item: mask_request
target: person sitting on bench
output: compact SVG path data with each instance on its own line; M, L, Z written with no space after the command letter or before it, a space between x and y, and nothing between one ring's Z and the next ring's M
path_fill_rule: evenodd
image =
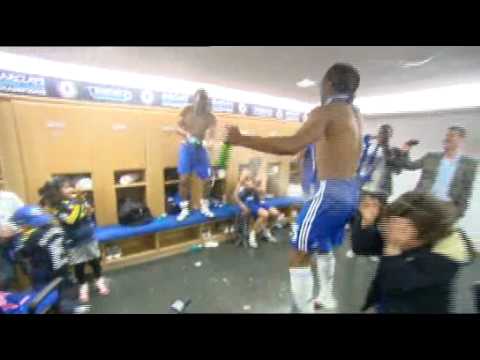
M276 239L272 234L269 227L269 219L276 220L280 217L280 212L276 208L268 206L265 202L261 200L264 194L264 186L265 182L253 176L250 170L245 169L242 173L234 193L235 200L239 205L244 216L252 214L255 219L254 225L249 234L249 246L256 249L258 246L256 238L257 233L262 232L267 241L274 243L278 241Z

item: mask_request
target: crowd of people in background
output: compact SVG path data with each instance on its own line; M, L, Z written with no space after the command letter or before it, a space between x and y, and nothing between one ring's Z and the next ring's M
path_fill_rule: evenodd
M463 127L453 126L449 127L443 142L444 151L427 153L418 160L411 162L409 152L412 147L418 144L418 140L409 140L400 148L392 148L389 143L393 133L392 127L386 123L380 127L376 136L366 135L357 175L363 192L358 212L349 223L352 249L347 252L347 258L355 255L368 256L372 259L380 262L363 310L374 307L377 312L409 313L450 312L452 284L458 269L463 265L471 262L474 254L474 247L466 233L458 228L458 221L465 215L472 193L478 161L461 153L467 133ZM393 192L392 175L399 175L404 170L421 170L421 175L414 191L405 193L390 204L389 200Z

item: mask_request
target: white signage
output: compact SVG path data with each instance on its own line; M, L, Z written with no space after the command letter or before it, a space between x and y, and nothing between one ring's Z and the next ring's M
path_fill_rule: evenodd
M300 119L301 115L301 113L297 112L289 111L285 111L285 119L288 120L293 120L298 121Z
M37 95L46 95L46 91L45 78L37 76L23 74L19 74L2 71L0 71L0 91L19 93L23 93Z
M96 100L107 101L111 101L128 102L132 100L133 96L132 92L128 90L122 89L118 89L103 87L92 86L88 86L87 89L91 97Z
M215 112L220 112L233 113L234 111L234 102L218 99L213 99L212 102L212 110Z
M184 107L188 105L189 105L189 95L178 94L170 93L162 93L162 105L165 106L180 108Z
M273 116L273 110L274 109L265 107L259 106L254 106L252 112L254 116L271 117Z

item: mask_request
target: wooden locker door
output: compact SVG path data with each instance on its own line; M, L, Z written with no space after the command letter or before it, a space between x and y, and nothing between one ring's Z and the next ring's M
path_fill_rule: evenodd
M148 167L147 180L148 184L147 191L147 198L148 204L155 216L159 216L165 212L165 192L164 169L168 167L177 167L179 147L182 139L175 131L178 118L178 114L174 113L166 112L155 116L149 120L147 139L147 169Z
M146 165L145 152L146 154L146 133L145 122L142 116L141 112L132 110L107 108L97 108L92 120L97 130L98 134L94 147L95 159L95 163L115 170L130 169L145 169Z
M90 114L89 110L82 106L40 103L31 101L14 101L14 109L18 127L18 132L25 164L28 185L29 201L38 201L37 189L54 173L83 173L91 172L92 164L92 144L94 136L91 131Z

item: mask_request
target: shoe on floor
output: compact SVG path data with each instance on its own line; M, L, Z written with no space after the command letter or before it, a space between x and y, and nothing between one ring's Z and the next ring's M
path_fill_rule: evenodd
M79 286L79 302L84 304L89 302L89 287L88 283L86 283Z
M355 255L352 249L349 249L346 253L346 257L349 258L354 258L355 256Z
M256 240L256 235L254 231L251 231L249 237L248 242L250 247L255 248L255 249L258 248L258 244Z
M91 310L91 306L89 305L78 305L80 306L76 306L73 310L73 314L86 314L90 312Z
M268 229L266 230L265 230L263 234L267 240L267 241L272 243L276 243L279 241L274 237L269 229Z
M314 300L314 306L315 310L324 309L329 310L333 310L337 308L338 306L336 299L332 296L324 296L322 297L318 297L318 298Z
M98 291L100 295L105 296L109 295L110 294L110 290L106 284L105 279L104 277L100 277L96 282L95 284Z

